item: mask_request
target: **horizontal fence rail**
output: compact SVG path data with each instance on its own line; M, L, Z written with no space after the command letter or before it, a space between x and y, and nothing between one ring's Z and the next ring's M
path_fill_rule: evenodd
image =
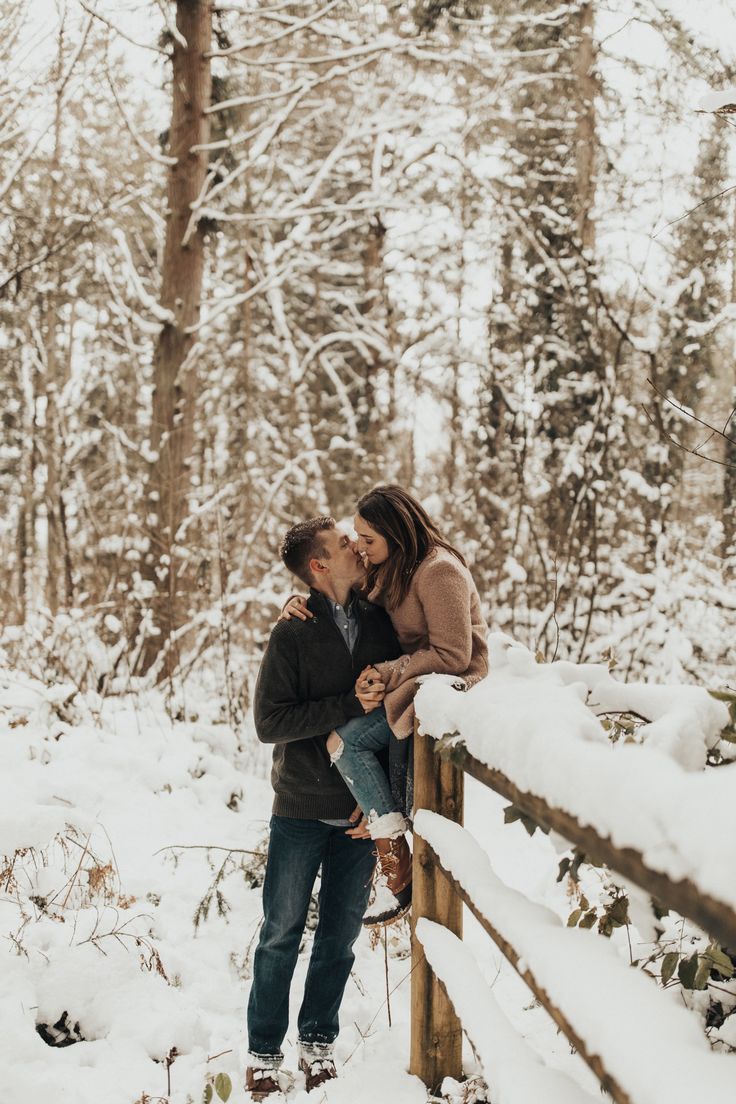
M530 990L549 1014L599 1080L602 1089L610 1093L616 1104L631 1104L630 1098L618 1084L613 1076L606 1071L599 1056L590 1052L573 1025L557 1007L550 995L539 983L532 971L525 967L523 958L476 905L472 897L443 864L440 856L428 845L438 868L442 871L457 895L471 911L477 920L525 982Z
M648 893L661 907L670 908L692 921L718 940L722 945L736 949L736 914L729 905L705 893L689 879L673 880L648 866L642 855L632 848L617 848L609 838L601 836L593 827L580 825L575 818L563 810L552 807L542 798L522 791L505 775L474 758L462 744L438 744L435 749L441 758L496 792L544 828L555 831L584 852L593 863L607 866Z
M509 933L491 919L494 908L480 908L476 896L483 893L482 879L458 877L437 841L443 834L430 829L443 817L455 825L455 845L466 846L456 835L467 836L466 851L472 854L471 865L477 870L488 864L488 879L494 879L486 856L462 827L464 777L466 773L505 798L544 829L553 830L582 850L591 861L604 864L651 895L660 906L672 909L695 922L724 946L736 948L736 915L732 907L706 894L689 880L673 880L648 866L642 854L631 848L617 848L612 842L564 811L550 806L543 798L521 791L509 778L473 757L462 743L419 735L415 734L415 806L411 1052L410 1071L420 1077L432 1092L436 1092L445 1076L461 1078L463 1027L447 990L459 991L432 969L420 935L441 925L458 938L462 938L462 903L468 907L598 1079L600 1085L617 1104L638 1104L613 1067L608 1067L602 1054L606 1046L592 1047L552 992L542 984ZM622 967L633 1002L658 1001L665 996L644 977L616 958L616 967ZM732 1084L732 1066L725 1056L711 1054L707 1047L693 1058L700 1074L713 1072L715 1083ZM673 1037L683 1037L685 1052L691 1026L688 1012L678 1007L671 1023ZM583 934L563 927L556 918L558 939ZM683 1064L683 1092L695 1073ZM499 883L498 893L514 894ZM634 1031L631 1045L641 1042ZM485 892L486 905L494 896ZM525 901L531 910L542 908ZM650 1009L655 1017L659 1006ZM437 947L437 933L431 936Z

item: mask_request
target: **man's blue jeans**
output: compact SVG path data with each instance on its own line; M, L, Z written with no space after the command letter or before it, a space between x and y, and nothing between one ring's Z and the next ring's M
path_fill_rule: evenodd
M368 899L375 861L372 840L355 840L347 836L345 827L333 827L320 821L272 816L263 898L264 921L254 959L254 976L247 1010L249 1049L252 1059L262 1066L279 1066L283 1056L281 1047L288 1028L290 987L307 916L312 889L320 867L319 920L312 948L298 1020L298 1038L306 1051L328 1052L339 1031L339 1008L354 959L353 946L359 934Z
M384 707L380 706L365 715L353 718L335 730L343 742L342 750L333 757L333 761L369 822L390 813L398 811L387 776L377 756L377 752L388 747L392 734L387 721Z

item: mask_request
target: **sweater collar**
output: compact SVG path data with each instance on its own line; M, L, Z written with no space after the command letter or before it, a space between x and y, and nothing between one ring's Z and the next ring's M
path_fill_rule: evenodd
M307 608L312 612L316 614L321 613L328 613L331 617L333 614L331 601L323 594L314 588L310 587L310 592L307 601ZM358 607L358 595L351 590L349 598L344 608L357 613Z

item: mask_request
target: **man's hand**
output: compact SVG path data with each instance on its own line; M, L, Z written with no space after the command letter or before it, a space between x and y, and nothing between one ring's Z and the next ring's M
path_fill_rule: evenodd
M279 620L285 620L298 619L304 621L311 619L314 615L307 607L307 599L300 595L293 595L283 608L278 619Z
M379 673L375 667L368 666L359 675L355 685L355 693L365 713L369 713L383 702L386 690Z
M367 820L359 805L356 807L349 819L353 827L346 829L346 835L354 839L371 839Z

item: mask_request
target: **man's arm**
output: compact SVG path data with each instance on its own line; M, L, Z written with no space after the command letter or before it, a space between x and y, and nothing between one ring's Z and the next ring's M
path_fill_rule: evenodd
M267 744L287 743L326 734L349 719L363 714L363 709L355 694L354 686L343 693L313 701L302 701L299 694L299 656L294 635L288 624L282 622L274 628L260 668L255 691L254 714L257 735L260 741Z

